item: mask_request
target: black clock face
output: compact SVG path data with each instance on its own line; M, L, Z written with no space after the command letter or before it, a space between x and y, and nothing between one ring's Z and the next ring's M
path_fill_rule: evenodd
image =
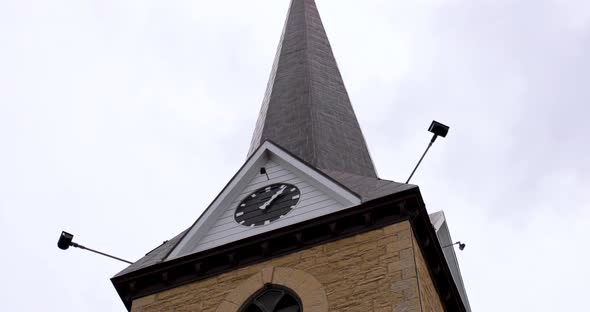
M242 225L251 227L269 224L286 216L298 204L300 197L300 190L295 186L290 184L280 183L263 187L255 191L246 197L237 207L234 215L236 222Z

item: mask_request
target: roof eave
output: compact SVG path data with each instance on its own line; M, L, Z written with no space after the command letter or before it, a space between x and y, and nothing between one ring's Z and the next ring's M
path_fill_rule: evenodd
M209 250L174 259L119 276L110 279L126 306L129 310L134 299L156 293L200 280L242 267L248 266L287 254L368 231L405 220L410 220L418 244L425 259L430 274L444 307L448 311L466 311L447 264L429 219L418 186L391 195L369 201L352 208L245 239ZM330 229L337 228L338 224L349 224L352 219L361 222L354 231L330 232ZM246 250L258 250L248 262L240 263L235 255ZM310 241L301 241L297 239L311 233L323 233L328 236ZM263 246L272 245L279 241L286 243L275 250L264 250ZM210 265L209 261L217 266Z

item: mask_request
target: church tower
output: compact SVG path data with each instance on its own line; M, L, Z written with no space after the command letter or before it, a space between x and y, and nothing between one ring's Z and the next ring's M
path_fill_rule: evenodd
M133 312L172 311L266 312L390 311L470 311L453 248L445 248L451 241L443 212L429 216L418 186L379 179L343 82L314 0L292 0L246 161L234 176L192 226L153 250L111 279L126 308Z

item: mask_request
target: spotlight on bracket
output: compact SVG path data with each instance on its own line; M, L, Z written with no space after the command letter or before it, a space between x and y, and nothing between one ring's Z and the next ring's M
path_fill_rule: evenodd
M57 244L60 249L65 250L69 248L71 246L73 238L73 235L64 231L62 231L62 232L59 239Z
M67 250L70 246L86 250L120 261L130 264L134 264L131 262L114 256L98 251L94 250L73 242L73 239L74 235L64 231L63 230L58 240L57 246L61 249L63 250Z
M455 242L455 243L444 246L441 248L445 248L455 245L459 245L459 248L461 251L465 249L466 245L465 243L460 243L462 242L459 241Z
M428 130L429 132L433 133L433 136L427 148L409 177L406 182L406 184L408 184L420 164L424 158L426 154L435 141L438 136L440 136L444 138L448 134L449 128L449 127L445 125L434 120L433 120Z
M265 167L261 167L260 170L260 174L262 174L260 175L265 174L267 178L267 180L271 180L270 179Z
M430 132L434 134L432 141L434 141L438 135L444 138L448 134L449 128L449 127L445 125L434 120L433 120L428 130Z

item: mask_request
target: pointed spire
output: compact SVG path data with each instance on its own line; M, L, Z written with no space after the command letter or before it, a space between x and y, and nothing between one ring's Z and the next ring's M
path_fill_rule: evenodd
M351 104L314 0L292 0L275 59L260 113L249 150L249 156L267 139L272 141L319 169L325 169L373 177L377 176L363 136Z

